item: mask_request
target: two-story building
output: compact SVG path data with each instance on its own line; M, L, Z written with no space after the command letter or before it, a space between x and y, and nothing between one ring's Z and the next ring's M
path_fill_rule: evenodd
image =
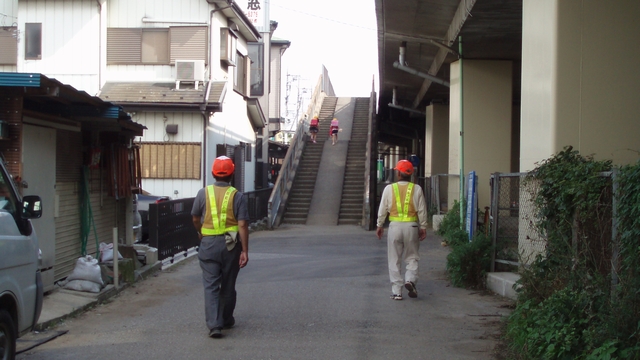
M130 157L140 156L133 163L142 178L141 187L151 193L181 198L194 196L198 189L211 181L210 167L214 158L224 153L236 160L235 186L244 192L267 187L266 176L268 169L268 120L270 97L279 98L279 88L276 94L271 92L270 66L273 61L270 36L274 28L268 18L268 4L252 1L242 5L229 0L152 1L99 0L57 1L33 0L11 0L0 3L0 72L40 73L60 84L67 84L90 95L98 95L104 102L122 107L140 130L134 141L129 141ZM74 248L56 250L55 262L77 258L80 251ZM96 139L84 139L92 135L81 133L81 143L61 141L66 146L77 146L89 152ZM261 80L264 87L261 95L251 94ZM118 224L128 230L131 215ZM131 241L132 235L122 229L121 239ZM55 279L67 276L68 270L56 272ZM262 70L263 76L251 76L251 70ZM129 194L121 203L131 203ZM50 234L55 244L60 236ZM137 185L130 192L141 191Z

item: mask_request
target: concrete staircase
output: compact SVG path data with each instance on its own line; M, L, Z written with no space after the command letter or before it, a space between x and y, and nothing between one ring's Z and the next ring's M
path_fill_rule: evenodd
M325 141L327 141L330 122L333 117L338 97L328 97L324 99L319 115L319 130L316 144L309 142L305 146L288 199L285 213L283 219L283 223L296 224L306 224L308 214L315 186L319 166Z
M355 109L350 141L348 147L345 173L338 221L338 225L361 225L363 214L363 203L365 187L364 180L368 123L369 98L356 98Z

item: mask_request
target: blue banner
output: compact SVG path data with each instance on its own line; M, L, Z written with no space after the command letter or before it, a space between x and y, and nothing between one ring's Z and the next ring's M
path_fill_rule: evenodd
M470 243L472 241L474 233L476 219L476 215L475 206L477 194L476 190L477 184L477 177L475 171L471 171L469 174L468 180L466 212L466 230L468 234Z

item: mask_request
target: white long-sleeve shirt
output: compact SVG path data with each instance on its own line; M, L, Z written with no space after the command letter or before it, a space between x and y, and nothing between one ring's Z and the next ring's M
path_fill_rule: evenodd
M425 229L428 227L427 210L422 188L418 185L414 183L412 198L418 217L418 221L420 228ZM391 184L385 187L382 194L380 205L378 210L377 227L383 227L386 217L390 210L395 198ZM408 184L408 181L398 181L399 186Z

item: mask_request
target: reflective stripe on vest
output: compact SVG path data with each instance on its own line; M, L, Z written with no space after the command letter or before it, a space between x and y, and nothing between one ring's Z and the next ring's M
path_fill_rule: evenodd
M397 217L393 216L389 216L389 221L404 222L414 222L418 220L417 216L409 217L408 215L410 202L411 200L414 184L409 182L408 185L404 201L404 206L401 204L399 188L397 183L392 184L393 193L395 198L398 215Z
M226 227L227 213L228 204L231 196L236 189L230 186L226 191L222 203L219 218L218 215L215 197L214 185L209 185L207 188L207 193L209 198L211 217L213 221L213 228L204 227L210 224L202 224L201 232L204 236L221 235L231 231L237 232L239 228L238 226L234 226Z

